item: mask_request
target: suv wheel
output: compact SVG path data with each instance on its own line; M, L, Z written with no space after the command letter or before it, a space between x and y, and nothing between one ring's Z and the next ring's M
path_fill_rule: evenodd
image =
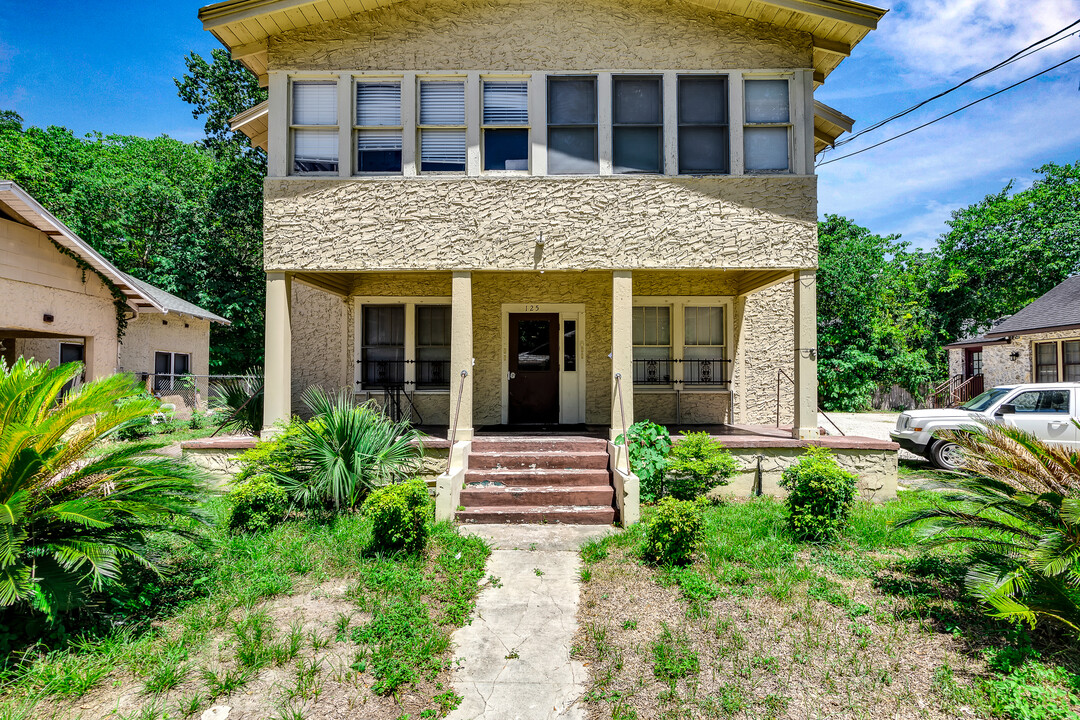
M964 461L963 449L955 443L941 440L934 442L930 450L930 459L933 464L941 469L951 471L957 471L961 469Z

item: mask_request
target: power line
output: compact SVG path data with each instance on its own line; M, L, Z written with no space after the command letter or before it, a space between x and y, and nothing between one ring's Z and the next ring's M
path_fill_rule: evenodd
M875 123L868 127L834 144L834 148L844 145L863 135L879 128L886 124L909 114L931 102L953 92L958 89L978 79L1012 63L1028 57L1076 34L1076 32L1060 37L1044 46L1032 49L1080 24L1080 18L1065 27L1021 49L1008 58L917 104Z
M946 114L877 143L839 157L817 163L817 168L870 150L929 126L947 118L975 105L1001 94L1020 85L1047 73L1079 58L1080 54L1078 54L1015 83L960 107Z

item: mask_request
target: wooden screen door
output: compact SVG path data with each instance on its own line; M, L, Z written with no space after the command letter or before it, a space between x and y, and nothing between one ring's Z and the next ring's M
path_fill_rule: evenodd
M508 394L507 418L510 424L530 424L557 423L559 419L559 314L509 314L509 333Z

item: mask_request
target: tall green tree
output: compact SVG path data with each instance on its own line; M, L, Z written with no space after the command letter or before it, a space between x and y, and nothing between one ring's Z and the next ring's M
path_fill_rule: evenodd
M867 408L875 388L897 384L915 392L932 379L938 339L933 314L927 310L926 293L927 279L934 270L934 259L911 249L896 236L880 236L842 216L828 215L819 225L818 307L819 392L824 408L849 411Z
M1029 188L1016 192L1011 182L999 192L989 195L981 201L953 213L948 232L941 237L935 251L940 266L929 299L932 309L941 319L942 333L950 340L986 327L1002 316L1015 313L1068 277L1080 271L1080 162L1062 165L1050 163L1036 169L1039 176Z

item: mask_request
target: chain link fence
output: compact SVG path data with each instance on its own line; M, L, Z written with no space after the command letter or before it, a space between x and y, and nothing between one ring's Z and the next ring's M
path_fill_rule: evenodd
M187 419L193 411L205 412L217 404L217 400L222 397L222 386L225 382L245 377L241 375L198 375L186 374L182 375L141 373L136 376L145 385L146 391L159 399L164 403L176 405L176 416Z

